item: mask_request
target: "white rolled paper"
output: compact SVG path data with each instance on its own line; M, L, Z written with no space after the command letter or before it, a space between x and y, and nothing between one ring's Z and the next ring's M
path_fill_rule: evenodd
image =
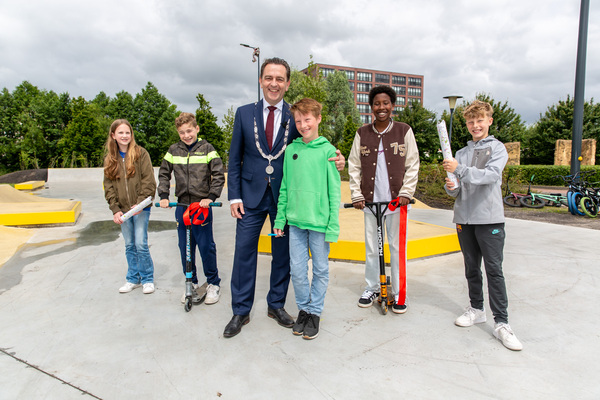
M441 147L444 160L453 158L449 140L445 122L446 121L442 120L437 124L437 128ZM454 189L458 187L458 182L456 177L453 173L447 172L447 175L454 185Z
M124 221L131 217L135 214L139 212L151 204L152 200L152 196L149 196L129 211L123 215L121 216L121 220Z

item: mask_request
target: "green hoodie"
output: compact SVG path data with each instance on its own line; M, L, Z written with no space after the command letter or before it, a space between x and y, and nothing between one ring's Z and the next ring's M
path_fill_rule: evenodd
M339 208L341 199L340 184L340 176L333 162L328 161L328 158L335 157L335 149L325 137L318 137L308 143L304 143L301 137L296 139L286 148L283 169L283 177L278 200L277 213L274 228L283 230L286 223L304 229L325 233L325 242L337 242L339 234Z

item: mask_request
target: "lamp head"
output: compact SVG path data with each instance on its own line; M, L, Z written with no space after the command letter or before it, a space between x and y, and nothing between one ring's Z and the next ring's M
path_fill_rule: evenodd
M442 98L448 99L449 103L449 108L452 110L454 110L456 103L459 98L463 98L463 96L457 95L451 95L449 96L445 96Z

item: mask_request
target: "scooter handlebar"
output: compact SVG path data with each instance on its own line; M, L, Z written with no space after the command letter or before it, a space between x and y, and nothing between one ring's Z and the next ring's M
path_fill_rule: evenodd
M170 207L181 206L187 207L190 205L189 204L174 202L169 202L168 206ZM212 202L208 205L211 207L220 207L222 206L222 202ZM160 207L160 203L159 202L155 202L155 207Z
M368 202L364 204L366 206L385 205L391 203L389 202ZM343 208L354 208L353 203L344 203L343 206ZM413 198L414 199L410 199L409 204L415 204L415 199Z

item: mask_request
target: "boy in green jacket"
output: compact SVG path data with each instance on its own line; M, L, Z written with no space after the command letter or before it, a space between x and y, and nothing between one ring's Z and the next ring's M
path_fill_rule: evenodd
M328 257L329 253L329 243L337 242L339 234L340 177L335 165L327 160L336 155L336 150L325 137L319 137L318 128L321 118L322 105L313 99L305 98L290 107L296 126L302 137L294 140L286 149L283 170L283 177L280 190L274 232L278 236L283 236L285 224L289 224L290 258L290 271L299 313L293 328L293 334L302 335L304 339L313 339L318 336L319 324L329 279ZM313 274L311 283L308 278L309 249L312 256Z

